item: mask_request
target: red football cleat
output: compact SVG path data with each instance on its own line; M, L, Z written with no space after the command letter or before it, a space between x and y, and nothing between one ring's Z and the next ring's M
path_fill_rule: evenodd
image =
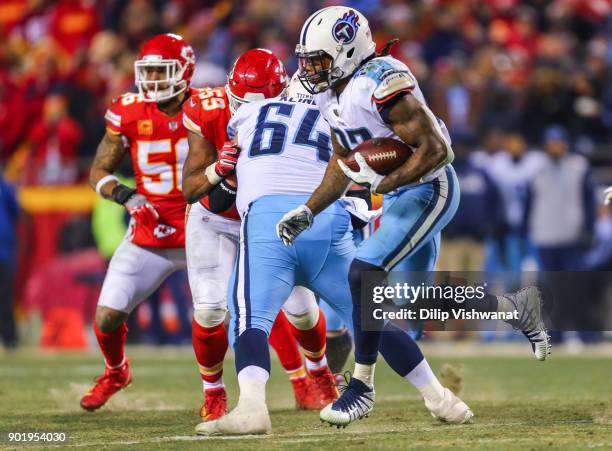
M293 379L291 379L296 402L296 410L321 410L324 406L321 401L320 395L316 385L311 380L309 376Z
M224 387L219 387L217 388L212 388L205 390L204 394L205 396L205 400L200 410L200 416L204 422L216 420L227 414L227 395Z
M338 399L339 395L336 385L336 381L334 376L328 366L324 366L326 367L310 371L310 376L312 377L313 383L318 389L322 405L325 406L333 402Z
M90 390L81 400L80 404L83 409L90 411L96 410L103 406L115 393L128 386L132 381L132 377L129 362L126 358L125 364L115 369L106 369L105 374L100 376L95 379L96 383Z

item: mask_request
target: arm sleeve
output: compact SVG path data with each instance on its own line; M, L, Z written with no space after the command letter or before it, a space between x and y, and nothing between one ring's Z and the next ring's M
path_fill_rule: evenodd
M225 212L234 206L236 197L236 188L230 186L226 180L223 180L211 190L209 194L209 204L208 209L213 213L220 214Z

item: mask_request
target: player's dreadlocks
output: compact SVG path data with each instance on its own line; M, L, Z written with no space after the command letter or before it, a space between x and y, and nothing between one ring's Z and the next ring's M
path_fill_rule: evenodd
M390 51L393 46L399 42L399 38L394 38L389 40L381 50L376 55L377 57L386 56L390 54Z

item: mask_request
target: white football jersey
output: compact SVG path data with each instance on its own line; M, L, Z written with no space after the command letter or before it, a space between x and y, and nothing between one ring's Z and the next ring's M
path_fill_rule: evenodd
M390 56L373 58L368 62L352 76L346 87L338 97L332 88L314 96L317 105L339 141L346 149L352 149L362 142L375 137L387 137L401 140L383 119L379 110L386 99L390 98L399 91L408 91L422 104L427 105L422 93L415 78L407 66L400 61ZM438 131L450 144L451 140L446 126L439 118L435 118ZM428 181L433 179L439 174L440 169L428 175L421 181Z
M313 100L308 98L277 97L273 99L249 103L241 106L228 124L228 136L236 138L241 151L236 168L238 184L236 203L238 211L242 215L250 203L263 196L278 194L311 194L320 184L332 152L329 126L321 116Z

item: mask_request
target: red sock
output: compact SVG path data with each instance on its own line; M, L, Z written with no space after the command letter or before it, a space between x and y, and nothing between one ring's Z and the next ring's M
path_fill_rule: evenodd
M298 371L303 370L302 358L295 339L292 334L291 326L284 313L280 311L273 325L269 339L270 344L278 355L281 364L288 373L292 373Z
M122 323L120 327L113 331L107 333L100 330L94 321L94 329L97 340L104 357L107 368L112 369L119 367L124 363L124 347L128 330L126 324Z
M202 326L194 319L192 321L192 343L205 389L222 386L223 362L228 346L227 331L223 322L215 326L207 328Z
M306 357L306 362L309 370L315 369L326 366L325 350L326 348L326 321L323 313L319 308L319 318L316 324L313 328L306 330L301 330L289 323L293 335L303 349Z

